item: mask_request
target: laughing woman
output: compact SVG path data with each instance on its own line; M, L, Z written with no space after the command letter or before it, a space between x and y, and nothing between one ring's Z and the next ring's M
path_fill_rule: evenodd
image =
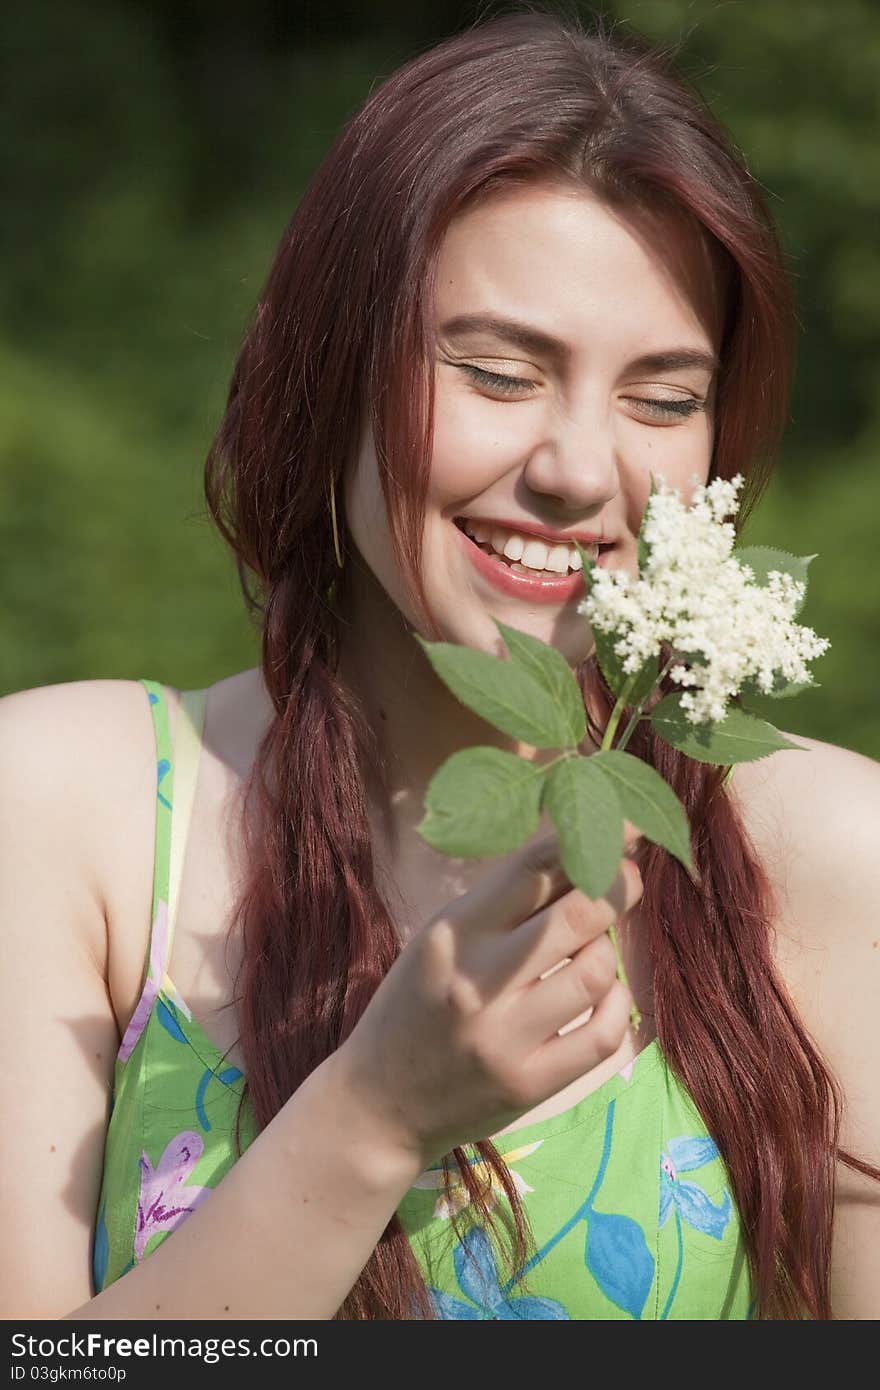
M566 880L547 821L519 852L494 862L443 858L417 834L430 777L453 752L480 742L541 760L464 709L434 674L416 635L504 655L493 618L555 645L578 677L590 721L584 754L597 748L612 705L578 603L584 588L566 574L574 538L631 573L652 472L689 497L695 480L747 475L744 516L761 495L787 410L792 313L779 244L758 191L727 135L666 61L642 43L530 11L482 23L417 56L373 91L325 156L285 231L236 363L226 410L206 464L207 505L236 559L246 603L262 624L261 665L192 692L153 679L67 683L19 692L0 701L0 911L5 949L2 1185L7 1192L2 1307L6 1318L874 1318L880 1311L880 1053L876 1031L879 769L871 759L815 740L738 768L732 784L640 731L629 747L668 779L691 817L696 882L659 846L631 840L608 898L593 902ZM632 994L618 981L608 927L617 919ZM645 1022L629 1027L633 995Z

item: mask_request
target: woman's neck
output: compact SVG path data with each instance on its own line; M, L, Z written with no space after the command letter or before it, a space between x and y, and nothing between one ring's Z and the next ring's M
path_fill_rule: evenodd
M356 696L375 735L381 764L381 774L369 788L377 818L396 856L412 838L424 814L424 801L431 778L453 753L475 745L495 747L541 765L556 758L558 749L536 749L504 734L461 703L435 673L410 624L377 584L362 585L350 599L347 617L341 618L338 675ZM589 740L581 750L596 749Z

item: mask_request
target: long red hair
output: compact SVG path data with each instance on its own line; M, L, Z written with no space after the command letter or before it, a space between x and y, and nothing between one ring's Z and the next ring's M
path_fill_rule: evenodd
M724 130L663 54L633 35L584 30L578 20L530 9L473 26L412 59L376 88L343 129L310 182L282 239L234 369L227 409L205 465L210 513L236 556L245 601L262 631L262 673L276 711L247 782L244 824L249 870L235 922L244 940L238 1005L249 1102L264 1127L313 1069L347 1038L400 949L392 918L375 885L365 786L367 767L383 775L376 742L356 696L336 676L337 612L344 610L350 565L337 574L328 503L332 478L344 534L341 479L370 418L396 556L431 636L439 638L420 580L420 550L433 421L433 276L443 232L464 207L513 181L552 180L581 187L618 206L667 207L696 220L713 252L726 302L712 475L747 474L740 523L763 491L787 410L793 344L791 296L779 243L758 188ZM775 971L769 944L771 890L716 769L681 757L642 726L629 748L657 768L675 789L690 815L699 888L668 853L651 844L644 856L641 913L652 953L656 1028L666 1059L688 1089L723 1157L739 1209L759 1318L830 1318L829 1271L836 1158L876 1171L838 1152L839 1099L834 1081L811 1043ZM433 1314L418 1262L396 1215L336 1317L399 1319ZM516 1225L514 1259L523 1262L529 1226L506 1167L491 1142L478 1147L508 1194ZM591 717L610 712L612 700L593 657L577 670ZM493 1220L462 1149L450 1155L485 1222Z

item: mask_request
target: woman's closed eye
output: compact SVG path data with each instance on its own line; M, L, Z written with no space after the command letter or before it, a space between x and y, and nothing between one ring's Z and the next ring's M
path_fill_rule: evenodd
M536 385L533 381L514 376L491 372L471 364L459 364L463 370L471 375L479 384L506 394L512 394L520 392Z
M655 418L687 419L705 407L705 400L690 395L675 398L629 397L623 398ZM506 396L512 396L527 392L538 384L528 379L489 371L472 364L458 364L462 370L471 375L477 384Z
M674 418L686 419L704 409L706 401L695 397L667 398L652 398L626 397L641 409L651 413L668 418Z

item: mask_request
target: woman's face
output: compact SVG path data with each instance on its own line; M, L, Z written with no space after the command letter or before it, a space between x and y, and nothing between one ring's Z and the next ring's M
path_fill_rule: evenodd
M566 538L594 536L609 546L600 563L637 571L637 538L653 472L690 498L694 476L706 482L712 454L715 357L722 320L708 251L682 219L615 212L589 194L543 185L498 192L454 221L443 240L437 272L435 310L439 343L435 367L435 416L422 559L425 592L445 640L499 653L503 650L492 617L556 646L573 666L593 648L589 627L577 610L584 583L567 565ZM384 593L414 627L417 617L394 559L370 431L346 488L346 527ZM518 555L523 544L526 577L488 552ZM456 524L463 519L468 530L490 535L479 545Z

